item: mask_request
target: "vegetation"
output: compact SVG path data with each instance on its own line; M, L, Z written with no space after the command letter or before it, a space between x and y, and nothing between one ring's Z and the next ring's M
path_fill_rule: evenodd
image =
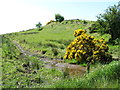
M118 10L118 6L114 5L115 6L112 6L105 10L107 11L103 14L99 14L101 15L97 16L98 19L97 20L95 23L95 24L92 25L90 29L90 32L96 32L96 31L102 34L106 34L104 33L110 34L112 39L115 40L115 39L120 37L120 11Z
M39 22L40 23L36 24L36 27L40 30L42 30L41 26L43 25Z
M87 34L86 34L84 30L80 29L76 30L75 29L74 36L76 37L70 44L66 49L66 53L64 57L65 59L69 59L70 60L75 59L79 61L80 63L83 62L93 62L97 61L104 62L111 61L112 57L111 56L108 52L108 46L104 40L105 39L102 39L98 40L94 39L94 37Z
M37 25L36 23L36 27L39 28L43 25L39 22Z
M54 69L48 69L44 67L44 65L43 61L39 60L38 58L33 56L29 56L22 54L16 46L5 36L3 38L3 43L2 47L3 51L1 52L3 52L2 59L2 88L28 88L32 87L33 88L42 87L48 83L54 82L55 81L50 79L57 77L60 78L62 74L62 72L60 71L58 71Z
M0 82L2 88L118 88L119 90L120 84L120 77L119 79L120 73L120 56L120 39L118 38L114 40L114 44L110 42L111 37L113 38L110 33L103 32L102 34L99 33L94 30L93 29L94 33L90 33L89 27L93 27L93 23L95 26L98 21L91 21L75 19L71 19L73 20L53 21L52 20L49 22L44 26L43 25L41 30L37 29L42 27L41 26L38 22L38 28L34 29L30 29L26 31L24 31L13 33L8 34L0 35L0 51L2 54L2 56L0 52L0 57L2 63L1 67L2 71L2 77L0 77L1 81ZM87 62L90 61L96 62L91 64L91 69L90 73L86 73L86 62ZM99 63L102 62L108 62L106 61L112 61L108 63ZM100 26L99 29L104 31ZM105 22L109 24L108 22L104 21L101 23ZM66 51L66 56L65 54Z
M35 29L28 31L24 32L14 33L11 35L8 36L13 40L17 41L17 43L21 45L24 49L25 50L31 52L32 52L39 55L39 56L43 56L47 57L46 56L50 58L63 58L63 57L65 53L66 45L67 47L74 38L75 37L71 35L73 34L75 29L78 28L86 29L91 25L92 21L88 21L87 20L88 24L80 24L84 22L81 20L74 20L72 21L68 20L68 21L64 21L60 23L58 22L54 22L42 27L43 29L40 31L37 30L39 29ZM69 36L66 35L68 34ZM55 53L57 52L58 54ZM67 22L67 24L65 23ZM76 24L77 23L79 24Z
M47 25L51 23L56 22L54 20L49 20L51 21L47 22L46 26Z
M92 72L82 77L75 77L62 79L56 82L55 84L46 86L48 89L48 87L51 88L119 88L120 82L119 83L120 68L119 70L120 64L119 64L120 62L118 61L114 61L109 64L107 65L101 65L101 64L97 66L97 69L96 69Z
M47 68L46 63L47 62L42 61L40 57L56 58L56 62L58 58L62 58L64 56L66 47L68 46L75 37L71 35L73 34L78 37L77 34L81 36L80 33L73 33L75 28L79 28L86 29L87 33L89 33L87 29L93 22L87 20L87 24L84 24L82 20L72 20L74 21L67 20L69 21L64 21L60 23L53 22L45 26L44 26L42 31L38 31L38 29L36 29L20 32L3 35L2 34L3 39L2 52L3 52L2 57L2 68L3 72L2 79L3 88L62 88L66 87L70 88L74 87L79 88L117 88L119 87L118 83L119 77L118 79L119 73L119 61L113 61L109 64L102 64L98 63L91 65L91 71L88 75L87 73L82 76L77 76L75 73L73 77L68 73L72 73L72 70L69 70L69 68L64 68L64 70L60 71L54 68ZM109 47L109 51L113 56L117 55L119 51L118 49L119 45L112 46L110 43ZM97 33L92 33L92 34L96 39L103 38L108 42L110 37L108 37L108 35L99 36L99 34ZM30 52L30 54L26 55L20 51L18 47L13 43L15 40L18 45L20 45L26 51ZM70 36L66 36L67 33ZM86 66L86 65L81 64L81 65ZM73 60L74 62L77 60ZM65 65L63 63L63 65L61 67ZM99 70L99 68L101 69L103 70ZM77 32L78 30L74 31Z
M55 20L58 22L62 22L64 19L64 17L59 14L55 14Z

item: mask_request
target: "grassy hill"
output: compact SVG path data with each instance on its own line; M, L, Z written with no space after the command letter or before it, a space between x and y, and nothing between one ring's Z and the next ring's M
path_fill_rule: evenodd
M66 45L67 47L68 45L75 37L73 36L74 30L81 28L82 29L86 29L94 22L90 21L88 21L85 25L82 20L67 20L69 21L64 21L60 23L58 22L54 22L42 27L42 30L40 31L37 29L30 30L23 32L16 33L13 35L11 35L11 39L14 40L16 40L23 48L24 46L24 49L31 51L29 52L34 52L39 54L43 56L47 56L53 58L62 58L65 52Z
M74 87L75 88L118 88L119 86L119 79L120 71L119 66L120 68L119 59L120 59L118 56L120 52L118 51L119 45L115 45L109 44L109 52L112 53L113 57L117 57L117 61L114 61L109 64L103 64L97 63L99 64L92 65L90 74L84 73L84 76L70 75L71 71L64 67L65 65L63 59L63 57L65 53L66 48L75 37L73 36L74 30L79 29L85 29L90 35L88 27L89 28L94 22L93 21L77 20L66 20L60 23L58 22L53 22L44 26L40 29L36 28L37 29L30 29L30 30L13 33L1 35L2 37L2 45L0 51L2 51L2 70L3 72L2 76L2 80L3 88L55 88L66 88L64 87L70 88ZM97 39L103 38L108 42L111 36L108 34L100 35L97 33L93 33L91 35L93 36ZM55 66L56 62L57 63L64 64L56 68ZM58 69L62 67L65 69L61 70Z

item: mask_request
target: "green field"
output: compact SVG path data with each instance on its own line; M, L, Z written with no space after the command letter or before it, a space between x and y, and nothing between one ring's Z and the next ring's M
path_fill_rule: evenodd
M91 21L86 21L87 23L86 22L85 24L83 20L66 20L60 23L58 22L54 22L44 26L40 29L37 28L19 32L1 35L2 39L2 50L0 47L0 52L2 52L2 67L1 65L2 71L2 88L119 88L120 80L119 82L120 70L120 59L119 55L120 53L119 48L120 48L118 44L114 45L110 44L108 40L112 37L108 34L101 35L97 33L89 33L89 29L88 28L95 22ZM63 59L66 49L66 48L74 38L73 34L75 29L84 29L88 32L87 33L93 36L97 39L103 38L107 41L109 48L109 52L112 54L113 60L112 62L108 64L104 64L98 63L91 65L91 69L90 73L84 73L83 75L71 74L72 72L70 68L70 71L67 67L63 67L62 70L59 70L62 66L65 63ZM58 64L62 64L58 68L56 65ZM79 64L78 67L80 66Z

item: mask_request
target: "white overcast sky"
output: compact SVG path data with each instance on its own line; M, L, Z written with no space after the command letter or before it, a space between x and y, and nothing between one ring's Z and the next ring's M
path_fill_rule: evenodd
M96 20L96 16L101 13L103 13L105 9L109 6L116 4L120 0L0 0L0 34L10 33L12 32L16 32L33 28L35 28L35 24L39 22L40 22L44 25L50 20L54 20L54 15L57 13L59 13L65 17L65 19L81 19L92 20Z

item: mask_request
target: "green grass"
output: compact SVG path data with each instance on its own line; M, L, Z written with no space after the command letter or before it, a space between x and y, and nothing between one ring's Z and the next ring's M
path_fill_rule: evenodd
M1 69L2 63L2 36L0 36L0 86L2 83L2 67ZM0 88L1 90L1 85Z
M8 38L4 37L3 39L3 43L2 48L3 49L2 62L1 69L2 67L2 88L25 88L29 87L30 89L30 87L35 88L39 87L39 88L44 86L45 85L50 84L52 81L52 83L58 79L61 78L62 74L62 72L60 71L55 70L57 69L49 69L43 66L45 65L39 58L31 56L27 56L21 55L20 51L19 50ZM9 56L8 54L9 52ZM54 77L54 81L53 79Z
M120 85L119 79L120 71L119 66L120 68L120 61L114 61L109 64L107 65L104 65L97 67L98 68L88 74L87 73L85 77L84 75L81 79L81 77L77 77L71 78L62 79L56 82L55 84L46 86L48 88L119 88L119 83Z
M115 58L120 59L119 54L120 56L120 45L113 45L109 44L109 51L112 55L114 59Z
M19 44L26 50L31 51L29 52L34 52L42 56L46 56L52 58L63 58L63 57L65 53L66 48L75 37L73 36L74 30L79 29L79 28L82 29L86 29L88 34L89 32L88 27L94 22L88 21L87 20L87 24L82 23L85 21L79 20L67 20L69 21L64 21L60 23L56 22L58 23L55 22L42 27L43 29L40 31L37 29L30 30L16 33L14 33L8 36L11 37L11 40L16 40L18 43ZM93 36L97 39L104 38L108 43L108 39L109 40L111 36L108 34L103 35L101 36L97 33L92 33L94 34L89 34ZM77 24L73 22L75 22L80 22Z
M72 20L74 21L69 20L68 21L64 21L60 23L57 23L55 22L42 27L43 28L42 31L40 31L37 29L30 30L17 33L14 33L8 36L11 37L11 40L15 40L23 47L24 47L25 50L29 50L31 52L37 52L37 53L42 55L43 56L47 56L51 58L55 58L54 57L58 58L62 58L64 56L66 47L70 44L70 43L75 37L73 36L74 30L81 28L82 29L86 29L94 22L88 21L87 20L87 24L82 23L85 21L79 20ZM73 22L75 22L80 22L77 24ZM68 23L66 24L63 23ZM41 52L46 52L44 53ZM56 54L57 53L59 54Z
M113 61L109 64L105 64L103 65L99 63L94 64L96 65L91 65L91 71L88 75L87 73L83 76L70 76L66 77L65 72L59 71L54 68L52 69L44 67L46 64L37 57L35 56L28 56L23 55L13 42L14 39L18 44L22 46L24 50L26 50L30 52L38 54L40 56L46 56L52 58L60 58L62 59L65 53L66 49L66 48L75 37L73 36L74 30L81 28L82 29L86 29L88 34L89 32L88 28L93 22L89 21L88 20L86 24L84 21L72 20L67 20L60 23L56 22L47 25L42 27L43 28L40 32L38 29L34 29L26 31L19 32L8 34L2 35L3 37L3 41L1 46L0 44L0 52L2 52L2 63L1 67L3 72L2 73L2 80L3 88L117 88L119 87L120 65L120 60L116 61ZM118 49L120 45L114 45L109 44L109 51L114 57L118 57L120 53ZM97 33L93 33L89 35L92 35L97 39L103 38L108 42L110 38L110 35L106 34L102 35L102 36ZM69 63L74 63L77 61L74 60L70 61L65 61ZM86 66L84 63L81 65Z

